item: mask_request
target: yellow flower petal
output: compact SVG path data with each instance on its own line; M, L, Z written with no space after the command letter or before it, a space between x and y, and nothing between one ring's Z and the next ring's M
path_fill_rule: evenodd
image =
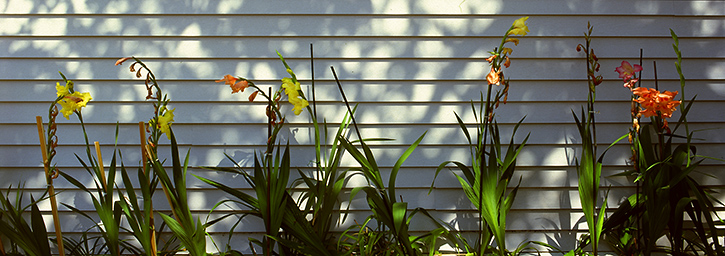
M525 22L530 17L526 16L528 17L523 17L516 20L515 20L509 33L509 35L520 35L524 36L529 32L530 32Z
M68 94L68 90L65 86L61 86L58 81L56 84L57 97L59 97Z
M86 106L88 102L92 99L90 93L86 92L82 93L78 92L75 92L71 94L66 94L62 99L58 101L58 104L62 106L62 108L60 111L66 119L69 119L70 115L76 111L80 111L84 107Z
M294 105L293 112L294 110L295 115L299 115L305 107L309 105L308 101L301 97L300 94L301 86L299 82L295 82L290 78L286 77L282 79L282 87L285 93L288 97L289 102ZM288 69L288 73L292 71Z
M288 93L288 91L294 91L299 90L301 89L300 84L299 82L292 82L294 81L290 78L289 78L286 77L282 79L282 88L284 88L286 93Z
M60 111L61 115L62 114L68 121L71 114L72 115L74 111L74 107L72 103L64 100L62 100L57 103L63 108Z
M308 101L304 99L298 98L296 98L293 109L295 115L299 115L303 110L305 108L309 105ZM291 103L293 102L291 101L290 101Z
M175 109L171 109L171 110L164 111L166 112L161 116L159 116L158 120L158 128L162 133L166 134L167 138L170 139L170 126L174 121L174 113Z

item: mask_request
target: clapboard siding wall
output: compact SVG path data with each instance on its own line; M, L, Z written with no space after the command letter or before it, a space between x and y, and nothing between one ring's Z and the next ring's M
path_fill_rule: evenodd
M244 188L244 180L197 168L201 166L230 166L225 153L247 166L265 141L264 101L246 102L246 95L230 95L229 88L213 81L227 74L244 76L263 86L277 86L286 73L274 51L282 53L302 81L306 95L310 95L310 44L314 44L316 91L319 115L334 123L342 119L345 109L329 68L335 66L349 100L360 104L357 116L364 136L395 138L393 142L377 143L374 147L382 166L390 167L406 147L425 131L429 131L420 148L410 157L398 179L399 192L411 207L428 208L434 215L463 229L474 228L469 204L452 174L445 170L428 196L436 165L446 160L467 161L469 152L453 114L458 112L468 122L474 121L469 106L484 88L488 53L515 19L527 15L530 32L513 51L512 66L505 71L512 83L508 101L497 112L505 138L518 120L527 116L516 139L532 134L528 145L521 156L516 176L522 176L522 187L508 222L510 246L525 240L538 240L572 247L577 233L587 228L581 220L574 163L579 141L571 113L586 102L586 77L583 56L575 50L589 21L594 27L593 47L599 57L605 82L598 87L599 143L606 145L628 130L629 94L613 70L623 60L638 62L640 48L644 49L645 86L653 86L652 62L657 60L659 88L679 90L669 29L679 34L688 96L699 95L690 117L693 129L721 128L725 122L725 6L722 1L542 1L532 0L498 1L375 0L365 1L181 1L163 0L94 2L10 0L0 4L0 158L1 188L23 181L26 187L41 191L45 186L34 122L36 114L45 117L60 71L75 82L78 90L91 92L94 98L84 112L90 139L102 142L107 165L113 150L115 123L119 122L119 147L126 165L135 166L139 160L137 123L152 116L151 102L145 102L145 86L128 71L128 64L113 66L116 59L133 55L144 60L154 72L176 111L174 130L184 150L189 149L193 173ZM83 154L82 134L75 116L69 121L59 118L59 150L55 160L60 168L89 185L93 183L72 154ZM293 150L293 164L305 171L313 156L309 117L288 113L289 130L283 136ZM201 216L226 195L190 177L190 204ZM720 129L699 132L698 153L725 159L725 137ZM91 202L64 180L55 181L63 190L58 199L84 210L93 210ZM626 170L627 144L617 145L607 156L605 176ZM608 199L611 207L634 190L630 182L603 178L603 186L613 186ZM723 188L723 165L712 161L702 169L715 177L701 176L702 182L716 189ZM80 232L92 225L61 206L64 232ZM263 226L249 218L238 231L236 248L248 250L245 236L263 233ZM366 215L364 199L358 198L350 202L363 219ZM232 222L214 225L209 231L222 237ZM156 205L163 210L167 205L160 196ZM427 226L416 223L415 230L425 230ZM346 159L345 166L354 166L352 159Z

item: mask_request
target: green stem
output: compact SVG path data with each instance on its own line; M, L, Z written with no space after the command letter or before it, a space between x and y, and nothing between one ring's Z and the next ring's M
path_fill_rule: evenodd
M598 256L598 241L599 236L597 228L597 217L596 215L597 211L596 206L599 183L598 185L596 174L596 167L597 163L596 158L597 145L596 138L596 129L594 101L595 101L596 93L595 84L593 80L595 75L591 65L592 59L590 48L591 39L590 38L591 34L587 34L585 51L587 60L586 64L587 66L587 71L591 74L587 76L589 92L588 93L588 106L586 126L586 130L591 131L591 134L585 134L590 137L592 144L591 154L592 162L591 160L592 180L592 198L590 198L592 203L591 212L596 216L592 216L593 223L589 224L595 227L591 231L593 232L591 240L593 249L593 254Z
M489 115L492 115L492 108L491 100L492 84L488 84L487 93L487 97L484 109L484 114L481 118L480 123L483 129L482 136L478 139L479 148L478 152L479 164L479 181L478 179L479 189L478 193L479 219L480 226L479 233L479 255L483 255L486 247L484 244L483 238L484 231L487 227L484 220L483 213L483 189L484 173L486 170L486 165L485 154L486 150L489 121ZM481 127L479 127L480 132Z

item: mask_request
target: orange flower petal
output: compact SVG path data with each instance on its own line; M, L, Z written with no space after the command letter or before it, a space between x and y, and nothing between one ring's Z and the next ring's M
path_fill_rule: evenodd
M254 100L259 92L260 91L256 91L254 92L250 95L248 99L249 99L250 103L252 101L254 101Z
M486 78L488 83L490 84L494 84L499 85L500 83L500 77L499 72L496 72L492 67L491 70L487 76Z
M132 57L126 57L118 59L115 63L115 65L120 65L127 60L132 59Z
M228 74L223 77L223 78L219 80L215 80L215 82L225 82L225 84L232 85L236 82L237 78L234 77Z
M230 87L232 89L232 93L243 92L249 85L247 80L241 80L241 81L231 84Z
M673 92L666 91L660 92L651 88L642 88L641 87L632 89L633 94L640 96L634 101L640 104L640 113L647 117L655 116L659 115L664 118L670 118L673 112L680 103L680 101L674 101L673 98L677 95L677 91Z

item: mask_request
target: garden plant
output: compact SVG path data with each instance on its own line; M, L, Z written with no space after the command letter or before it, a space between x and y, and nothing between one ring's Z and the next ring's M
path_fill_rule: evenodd
M610 251L620 255L724 255L722 221L716 211L723 206L711 190L702 185L692 176L706 159L720 160L698 154L694 143L696 131L689 126L687 116L697 97L685 98L685 77L682 71L682 56L677 35L671 30L680 85L679 91L661 90L658 84L656 62L652 66L655 80L646 82L641 75L645 65L623 61L619 67L610 67L623 79L624 87L631 92L631 128L602 151L598 151L595 102L597 90L605 81L599 72L603 68L592 46L592 26L588 25L584 37L585 43L573 46L585 56L588 95L585 107L572 112L581 145L575 164L579 197L586 229L571 248L561 248L538 241L524 241L514 247L507 244L507 222L522 180L515 181L519 158L531 135L516 139L525 117L517 117L507 144L497 120L499 107L507 102L511 79L503 72L511 66L513 49L528 32L527 16L514 21L486 60L490 68L479 96L470 103L474 122L467 121L458 113L453 113L469 147L469 159L440 162L431 183L431 191L443 170L451 171L475 214L471 217L478 227L470 233L452 223L441 220L426 208L409 209L409 203L398 190L397 177L408 158L414 155L426 137L425 131L400 154L391 168L380 167L373 147L395 138L365 138L355 115L362 107L350 103L333 66L331 71L345 105L343 118L334 125L318 115L314 76L308 89L282 55L276 52L287 75L279 80L279 86L263 86L241 76L226 75L216 81L230 87L232 94L249 92L249 102L264 98L267 135L256 139L264 145L263 150L254 153L251 165L225 155L234 167L204 166L203 170L242 178L246 184L230 184L227 179L217 181L203 173L188 175L191 147L183 157L174 131L175 110L151 68L138 57L123 57L115 65L130 63L129 70L144 81L153 110L150 120L139 123L141 162L128 168L118 144L119 130L117 125L113 154L105 167L98 142L91 144L81 111L93 100L90 93L75 92L74 83L61 73L63 82L56 85L57 94L49 109L47 127L37 117L48 190L30 195L30 203L25 203L26 193L21 184L0 195L0 241L0 255L108 255L377 255L511 255L551 253L570 255L598 255ZM60 113L66 118L77 117L84 137L85 155L75 157L89 175L92 185L85 184L86 177L75 177L52 165L58 143L56 118ZM625 144L626 138L632 155L628 165L632 168L617 175L631 177L636 191L617 206L608 205L608 191L601 187L605 153L612 147ZM94 207L91 212L66 203L60 204L93 224L81 233L62 236L53 181L58 175L87 195ZM308 166L292 166L295 155L286 136L290 119L308 117L315 155ZM188 178L197 179L229 196L216 202L207 216L194 213L189 202ZM243 222L262 222L265 231L248 239L233 237L242 231ZM232 222L226 243L220 245L209 232L210 226ZM38 204L50 200L55 236L48 232ZM369 208L355 212L350 209L350 202L363 195ZM169 210L156 210L152 202L160 198L168 202ZM418 221L430 228L422 231L413 228ZM348 157L355 167L345 167L343 158ZM314 68L314 57L310 46L310 66ZM160 159L167 148L171 159ZM351 179L363 180L362 185L352 185ZM248 245L244 254L239 248Z

